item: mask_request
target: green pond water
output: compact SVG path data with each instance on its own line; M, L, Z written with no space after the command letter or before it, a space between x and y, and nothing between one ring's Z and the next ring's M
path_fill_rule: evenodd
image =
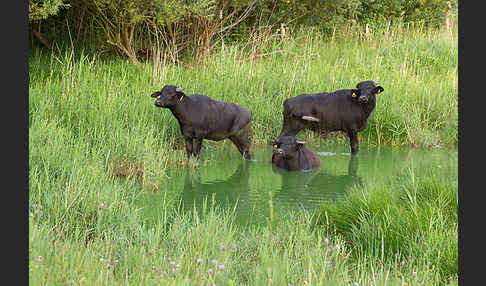
M308 148L319 155L323 166L312 171L300 172L283 172L274 168L271 163L272 150L271 146L251 148L254 154L253 160L249 161L243 160L233 145L225 142L222 149L215 150L210 144L205 144L201 154L201 162L208 160L212 161L206 166L202 162L198 168L173 168L168 177L160 178L158 192L143 194L139 201L143 215L150 223L157 223L167 212L169 207L182 208L184 212L196 211L202 214L203 209L212 203L217 206L235 213L236 222L240 224L264 224L270 217L274 219L289 210L296 211L308 211L318 208L323 202L344 199L348 193L354 190L365 190L368 185L390 184L395 180L402 178L410 179L423 175L433 175L445 180L457 182L458 154L457 149L435 148L422 148L360 145L359 155L354 159L349 153L349 146L346 144L331 146L327 144L306 144Z

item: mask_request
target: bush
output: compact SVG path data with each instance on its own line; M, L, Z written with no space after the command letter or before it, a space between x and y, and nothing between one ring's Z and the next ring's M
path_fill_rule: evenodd
M61 8L66 8L71 5L64 3L70 0L29 0L29 21L40 20L45 19L49 17L57 14Z
M39 1L29 1L29 19L43 19L58 12L62 8L70 5L77 8L56 16L58 25L69 25L70 29L44 30L43 34L56 33L71 34L72 27L76 27L76 38L79 39L79 34L90 35L86 41L86 45L99 45L99 50L111 50L133 62L138 62L152 57L165 59L173 63L180 63L185 55L198 62L205 60L211 52L229 42L240 42L269 41L277 37L287 38L290 32L307 27L315 28L327 35L355 24L383 25L391 22L438 26L443 23L451 10L457 8L457 0L448 1L440 0L389 0L385 1L367 0L306 0L291 1L216 0L186 1L168 0L147 1L143 0L128 1L112 0L70 0L69 5L63 0ZM51 46L42 37L36 34L37 38L47 46ZM71 37L46 37L65 39L72 41ZM107 49L100 41L109 45ZM90 33L82 33L88 29Z

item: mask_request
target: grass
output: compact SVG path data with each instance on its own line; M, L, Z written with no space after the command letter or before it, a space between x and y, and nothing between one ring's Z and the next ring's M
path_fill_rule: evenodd
M261 227L243 228L233 223L234 213L216 208L209 201L202 217L178 211L176 194L165 192L164 214L158 224L147 224L135 202L143 193L159 190L155 178L166 178L169 168L203 168L213 163L211 155L223 143L204 142L204 157L199 166L193 161L186 162L182 138L176 121L168 111L155 108L149 94L167 84L181 85L189 93L201 93L220 100L237 102L253 111L252 144L261 146L278 135L281 127L281 107L284 99L298 94L352 88L361 80L377 80L386 90L377 97L377 106L360 136L362 143L377 144L451 147L457 145L457 31L419 29L407 30L399 26L375 31L367 37L354 28L328 38L312 31L297 33L290 39L269 44L255 60L248 60L248 54L237 46L228 46L210 56L204 64L190 68L157 62L134 65L115 59L104 59L78 51L47 54L41 49L32 49L29 63L29 283L35 285L202 285L277 285L371 285L423 285L457 284L457 180L454 176L446 180L424 170L420 174L409 172L384 184L366 184L335 204L326 204L316 213L290 213ZM303 132L298 136L311 142L319 140L313 133ZM210 262L217 259L217 268Z

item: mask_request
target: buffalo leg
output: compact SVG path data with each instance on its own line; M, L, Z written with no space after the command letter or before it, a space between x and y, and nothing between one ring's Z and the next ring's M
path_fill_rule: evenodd
M189 159L193 152L193 138L189 137L185 137L185 141L186 151L187 159Z
M202 142L203 138L196 138L194 144L195 142L193 152L197 160L198 158L199 160L200 151L202 146Z
M359 141L358 132L354 130L350 130L349 132L348 130L349 141L350 139L351 154L353 155L357 155L359 150Z
M279 136L277 137L279 138L283 136L296 136L298 132L304 128L306 128L299 122L303 119L293 116L286 111L284 111L283 118L282 129Z
M359 164L358 157L356 156L351 156L350 161L349 159L348 172L348 176L353 177L357 177L357 173Z

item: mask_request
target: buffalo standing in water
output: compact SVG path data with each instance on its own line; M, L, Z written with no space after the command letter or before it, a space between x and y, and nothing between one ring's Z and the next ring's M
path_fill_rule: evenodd
M326 131L343 131L349 136L351 151L352 155L357 155L359 148L359 141L358 132L363 131L366 127L367 120L376 105L376 100L375 95L384 91L383 87L377 85L380 83L373 81L362 81L357 84L356 89L344 89L335 91L331 93L302 94L295 97L286 99L283 104L283 123L282 130L279 137L286 136L295 136L301 129L308 129L317 132L322 133Z
M200 152L203 139L218 141L223 140L227 138L231 140L245 159L251 159L250 144L249 136L251 119L251 112L246 108L240 106L234 103L229 103L212 99L207 96L197 94L185 95L182 88L171 85L166 85L160 91L152 93L151 97L156 98L155 104L157 107L168 108L176 118L179 123L181 132L185 139L186 153L188 158L192 155L199 159Z

